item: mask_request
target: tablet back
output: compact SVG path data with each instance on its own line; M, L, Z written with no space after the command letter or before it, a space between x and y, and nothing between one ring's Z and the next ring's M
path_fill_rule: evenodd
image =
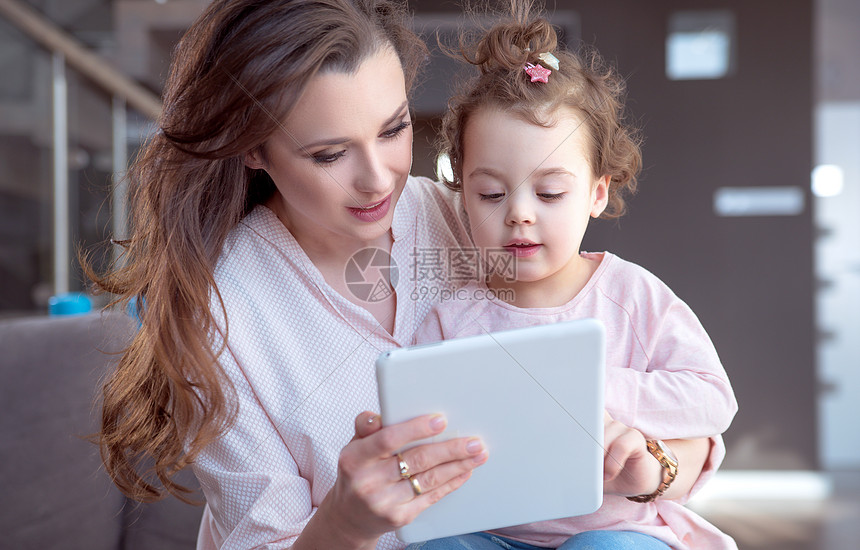
M412 523L396 531L399 538L407 543L595 512L602 504L604 377L604 327L598 320L586 319L492 333L384 352L376 362L383 424L388 425L429 413L443 413L449 427L433 441L466 436L481 436L489 452L489 458L463 486L420 514Z

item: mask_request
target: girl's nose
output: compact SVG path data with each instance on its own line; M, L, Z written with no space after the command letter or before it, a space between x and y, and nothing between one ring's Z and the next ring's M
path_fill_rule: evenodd
M507 209L506 216L506 223L509 225L515 225L522 224L529 225L535 223L535 213L530 201L527 193L519 193L515 191L507 196L505 205Z

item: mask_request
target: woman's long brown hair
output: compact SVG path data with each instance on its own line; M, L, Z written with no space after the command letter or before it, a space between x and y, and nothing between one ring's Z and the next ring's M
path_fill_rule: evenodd
M393 47L400 57L409 88L426 53L426 47L406 25L404 6L389 0L219 0L212 3L181 40L174 53L171 71L166 84L158 132L147 142L129 172L132 237L120 244L125 248L120 265L98 274L86 258L81 261L97 289L119 296L112 305L140 304L141 328L103 387L102 424L98 437L104 465L118 487L131 498L150 502L171 493L186 501L187 490L172 478L230 425L237 413L233 390L216 361L222 350L210 346L217 328L210 306L224 309L212 274L227 235L246 213L276 192L266 172L245 167L244 154L261 146L289 112L310 78L320 71L353 72L363 60L383 47Z

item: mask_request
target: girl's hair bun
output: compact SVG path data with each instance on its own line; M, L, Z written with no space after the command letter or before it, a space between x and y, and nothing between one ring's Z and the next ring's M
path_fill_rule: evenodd
M537 56L544 52L553 52L558 45L558 37L551 23L542 17L534 17L531 0L511 0L511 4L505 20L495 23L490 29L486 30L478 43L467 47L461 40L459 52L468 62L479 67L482 73L497 71L518 71L527 63L537 63Z
M478 65L483 73L499 70L507 71L520 70L527 63L536 63L538 54L545 52L553 52L557 46L557 34L552 25L545 18L539 18L532 21L518 18L521 15L525 18L527 14L518 14L516 19L507 23L498 24L488 31L482 40L477 44L474 59L470 60L473 64Z

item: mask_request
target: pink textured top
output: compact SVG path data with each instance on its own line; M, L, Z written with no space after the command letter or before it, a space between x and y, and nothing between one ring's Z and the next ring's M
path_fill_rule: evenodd
M425 179L410 177L394 213L392 257L399 267L394 335L388 334L366 310L354 304L330 287L283 224L266 207L258 206L230 233L215 271L215 281L224 303L229 332L220 363L235 390L240 414L227 434L207 447L193 466L207 501L198 539L198 548L289 548L335 482L339 453L354 435L354 417L364 410L379 411L374 364L379 353L411 342L413 334L449 281L438 273L448 251L470 243L458 197L442 186ZM405 545L388 532L378 543L379 550L402 549ZM212 314L221 316L220 304L213 299ZM214 337L215 350L224 341ZM216 319L223 332L224 317Z
M711 453L705 468L690 493L681 499L642 504L629 501L624 497L605 495L603 506L591 515L535 523L498 530L500 535L539 546L557 547L574 534L589 530L631 530L651 535L678 549L737 549L734 541L683 505L716 471L726 452L720 435L727 429L738 407L726 374L707 334L690 308L654 275L642 268L608 253L582 255L601 262L585 287L566 305L548 308L519 308L487 295L486 287L475 282L467 286L458 294L465 299L441 302L429 315L415 336L415 343L425 343L495 331L590 317L601 320L606 328L606 409L615 419L642 432L647 438L664 439L712 437Z

